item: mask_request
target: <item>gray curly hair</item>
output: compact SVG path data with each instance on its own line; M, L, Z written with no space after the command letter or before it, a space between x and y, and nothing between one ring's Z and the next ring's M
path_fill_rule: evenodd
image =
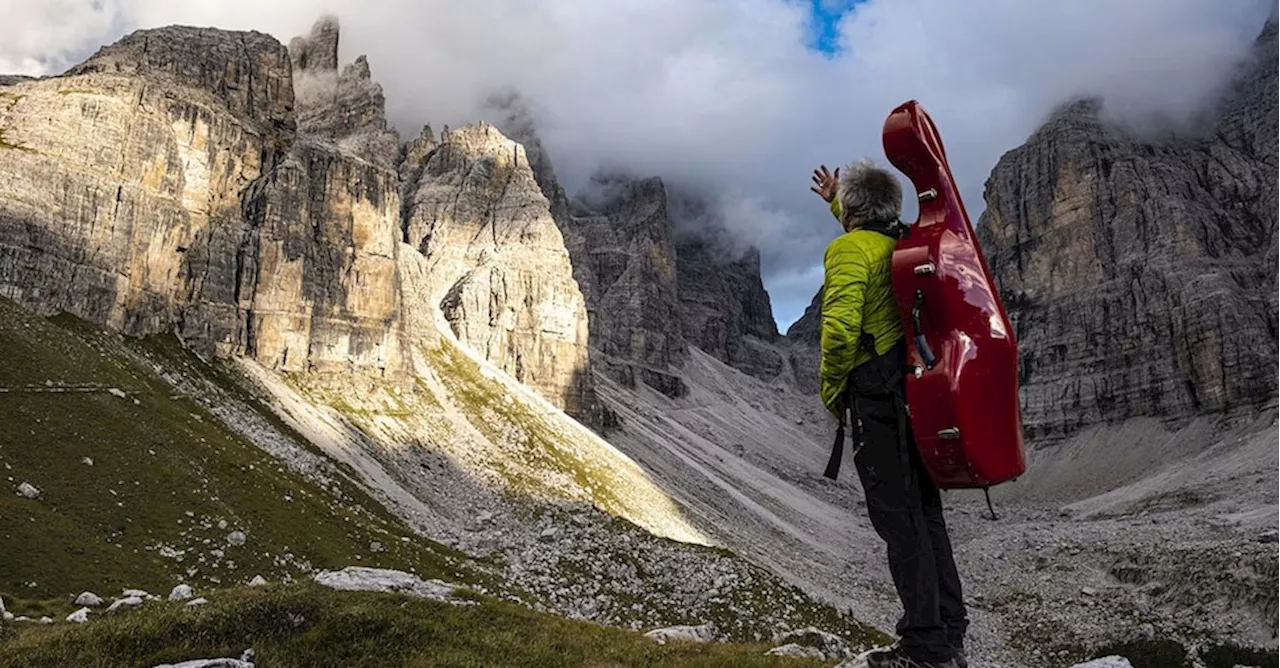
M854 226L869 223L886 223L898 220L901 215L903 194L900 183L890 172L877 166L869 158L863 158L844 168L839 179L836 194L841 206L841 223L847 231Z

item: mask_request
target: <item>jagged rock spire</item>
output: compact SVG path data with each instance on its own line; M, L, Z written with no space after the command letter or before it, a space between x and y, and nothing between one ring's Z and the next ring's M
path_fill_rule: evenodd
M332 15L324 15L317 20L308 35L295 37L289 44L289 50L295 70L317 72L336 71L338 67L338 52L340 28L338 18Z

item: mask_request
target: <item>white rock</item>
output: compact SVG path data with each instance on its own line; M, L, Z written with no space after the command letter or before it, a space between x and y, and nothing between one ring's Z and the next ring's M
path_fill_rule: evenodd
M186 584L180 584L173 588L169 596L169 601L174 601L190 599L194 595L192 587Z
M1072 666L1072 668L1134 668L1129 660L1120 656L1108 656Z
M234 531L227 535L226 540L228 544L235 546L243 546L247 539L246 535L240 531Z
M176 663L161 663L153 668L253 668L252 662L244 662L240 659L193 659L188 662Z
M38 499L42 492L36 487L28 482L23 481L17 488L17 495L29 499Z
M2 613L6 612L6 609L3 601L3 597L1 595L0 597L0 613Z
M83 623L87 621L90 610L88 607L83 607L78 610L70 614L65 620L72 623Z
M260 575L255 575L248 584L248 586L264 586L268 584L267 580Z
M0 617L2 617L4 621L14 621L15 619L14 614L7 611L0 613Z
M151 596L148 592L138 589L124 589L122 592L122 596L126 598L130 597L147 598Z
M381 543L376 541L371 542L369 547L370 551L375 553L383 551L383 547Z
M103 599L91 592L86 591L80 594L74 601L75 605L81 606L96 607L103 604Z
M206 604L210 601L203 597L199 597L189 601L185 604L187 608L194 607Z
M30 617L24 616L17 616L14 620L14 621L19 622L28 622L32 621Z
M556 540L559 530L557 527L550 527L542 531L537 540L543 542L552 542Z
M813 627L807 627L775 635L774 642L782 645L793 644L816 649L826 658L836 660L850 658L854 655L848 649L842 637Z
M325 571L317 574L314 579L320 585L343 591L377 591L407 594L436 600L451 601L456 586L436 580L425 581L413 575L395 570L360 567L348 567L338 571Z
M224 530L227 528L228 524L225 520L219 520L219 521L217 525L219 529L220 530Z
M816 648L803 646L793 643L792 643L773 648L765 653L768 656L782 656L800 659L825 659L826 657L822 651Z
M129 596L124 598L118 599L109 606L106 611L108 613L113 613L125 607L136 607L142 605L143 601L143 598L136 596Z
M659 644L665 644L671 641L684 641L705 643L713 641L715 637L714 625L708 624L694 626L675 626L656 629L643 634Z
M39 624L47 625L54 624L53 619L47 616L42 616L39 620Z
M122 399L126 397L126 393L121 390L117 388L109 388L108 391L112 395Z
M93 466L94 464L94 460L90 457L85 456L87 457L82 458L82 463L89 466Z

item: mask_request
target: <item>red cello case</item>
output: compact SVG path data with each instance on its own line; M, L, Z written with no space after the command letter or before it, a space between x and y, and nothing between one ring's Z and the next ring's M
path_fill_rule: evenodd
M898 242L892 257L892 284L907 333L907 402L916 443L933 483L941 489L984 488L1014 479L1027 469L1018 393L1017 349L1013 332L947 163L944 146L931 118L914 99L897 107L888 117L883 127L883 143L887 159L913 182L919 199L919 217L907 236Z

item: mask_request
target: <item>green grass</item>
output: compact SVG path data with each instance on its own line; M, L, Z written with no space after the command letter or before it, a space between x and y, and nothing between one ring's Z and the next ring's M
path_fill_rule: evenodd
M819 666L833 663L762 656L769 644L657 644L636 633L538 613L513 605L485 599L478 605L460 606L390 594L335 592L309 583L217 592L206 606L187 610L179 603L149 603L140 609L117 616L92 618L84 625L57 624L53 626L13 625L0 638L0 664L7 666L80 666L153 665L197 658L236 657L252 646L258 665L267 668L295 666L589 666L593 667L674 665L702 667Z
M488 438L499 443L513 440L503 434L517 434L522 437L512 445L520 450L517 459L533 470L539 469L561 473L572 479L576 486L589 494L593 503L602 510L617 515L625 514L626 507L612 487L612 476L608 470L582 458L562 447L560 435L522 401L509 401L508 394L501 384L483 376L478 364L450 342L442 339L438 347L423 350L432 366L463 409L468 420ZM516 492L540 493L546 482L536 476L520 471L505 470L503 474Z
M323 489L239 436L191 398L179 394L119 338L64 316L52 321L32 316L6 299L0 299L0 388L0 486L0 590L15 615L48 608L47 601L62 601L69 613L73 596L86 589L108 598L129 586L163 594L180 581L202 588L243 583L259 573L270 580L299 577L312 570L361 565L398 569L456 582L492 584L492 580L462 554L418 536L341 474ZM38 501L19 497L13 491L25 480L42 490ZM248 534L245 546L230 546L225 538L234 529ZM172 348L165 355L185 355L193 368L204 364L191 355Z

